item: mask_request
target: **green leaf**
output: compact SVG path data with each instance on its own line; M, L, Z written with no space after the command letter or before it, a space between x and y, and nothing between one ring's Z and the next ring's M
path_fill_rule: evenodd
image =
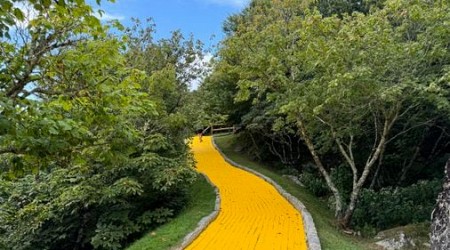
M68 131L72 130L72 126L70 125L65 121L59 121L57 122L59 126L64 130L62 131Z
M49 8L51 4L51 0L41 0L42 5L46 8ZM58 2L60 2L59 0Z
M14 11L14 15L17 19L21 21L24 20L24 16L22 11L18 8L15 8Z
M59 133L59 132L56 127L51 126L50 128L49 126L49 133L53 135L58 135Z

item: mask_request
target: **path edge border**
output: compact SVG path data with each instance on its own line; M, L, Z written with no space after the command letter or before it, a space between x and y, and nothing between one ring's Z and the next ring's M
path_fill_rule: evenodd
M184 249L190 245L202 232L206 230L206 229L217 217L220 211L221 200L218 188L215 184L213 184L209 177L202 173L198 172L198 173L202 175L206 180L214 189L216 196L215 202L215 206L213 212L208 215L204 216L197 224L197 227L192 231L185 236L180 244L176 246L171 248L171 250L180 250Z
M270 178L254 170L235 162L226 156L223 152L217 145L215 141L215 137L212 137L212 143L215 148L222 156L227 162L236 167L244 170L248 172L252 173L261 178L270 184L284 197L301 213L303 221L304 226L306 230L307 245L309 250L321 250L321 246L317 231L312 217L310 213L307 210L304 204L297 199L297 198L286 191L277 183Z

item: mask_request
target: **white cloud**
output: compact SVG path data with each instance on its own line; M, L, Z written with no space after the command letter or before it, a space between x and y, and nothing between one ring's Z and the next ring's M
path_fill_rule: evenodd
M98 11L94 15L102 21L118 20L120 21L124 19L125 19L125 17L121 15L118 15L110 14L106 12L104 12L100 15Z
M191 66L193 67L197 67L201 68L204 73L197 78L190 82L190 90L197 90L204 78L211 73L211 60L213 59L213 55L210 53L206 53L203 57L202 59L198 58L193 62Z
M214 4L225 5L236 7L238 8L242 8L246 6L250 1L251 0L202 0L202 1Z

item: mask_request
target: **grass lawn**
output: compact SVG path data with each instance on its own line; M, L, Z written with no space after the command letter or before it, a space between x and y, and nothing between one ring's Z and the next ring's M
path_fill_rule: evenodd
M170 248L178 245L186 235L197 227L197 223L205 216L209 215L214 209L216 194L215 196L214 188L207 182L203 176L200 175L190 190L190 201L186 208L175 218L169 222L147 233L140 239L127 248L127 250L161 250Z
M322 247L322 249L339 250L344 250L373 249L373 244L367 240L346 235L338 230L336 226L334 226L334 219L332 211L329 210L326 203L320 200L304 188L299 186L289 179L284 177L274 169L251 160L245 154L234 152L233 141L233 135L225 136L216 137L215 140L217 144L229 158L236 162L261 173L275 181L288 192L298 198L307 208L314 220L318 232Z

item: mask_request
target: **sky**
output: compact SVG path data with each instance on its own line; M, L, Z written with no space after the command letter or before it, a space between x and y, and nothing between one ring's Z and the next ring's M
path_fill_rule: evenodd
M137 17L143 21L148 18L152 18L156 25L156 38L165 38L170 36L170 32L175 30L180 29L185 36L193 34L195 39L199 39L208 47L215 45L224 37L222 30L222 24L229 15L239 12L248 4L249 0L118 0L114 3L107 2L106 0L102 0L101 5L92 4L95 9L100 9L106 12L101 19L105 20L112 19L117 19L126 26L129 26L131 17ZM211 39L213 35L215 38Z

